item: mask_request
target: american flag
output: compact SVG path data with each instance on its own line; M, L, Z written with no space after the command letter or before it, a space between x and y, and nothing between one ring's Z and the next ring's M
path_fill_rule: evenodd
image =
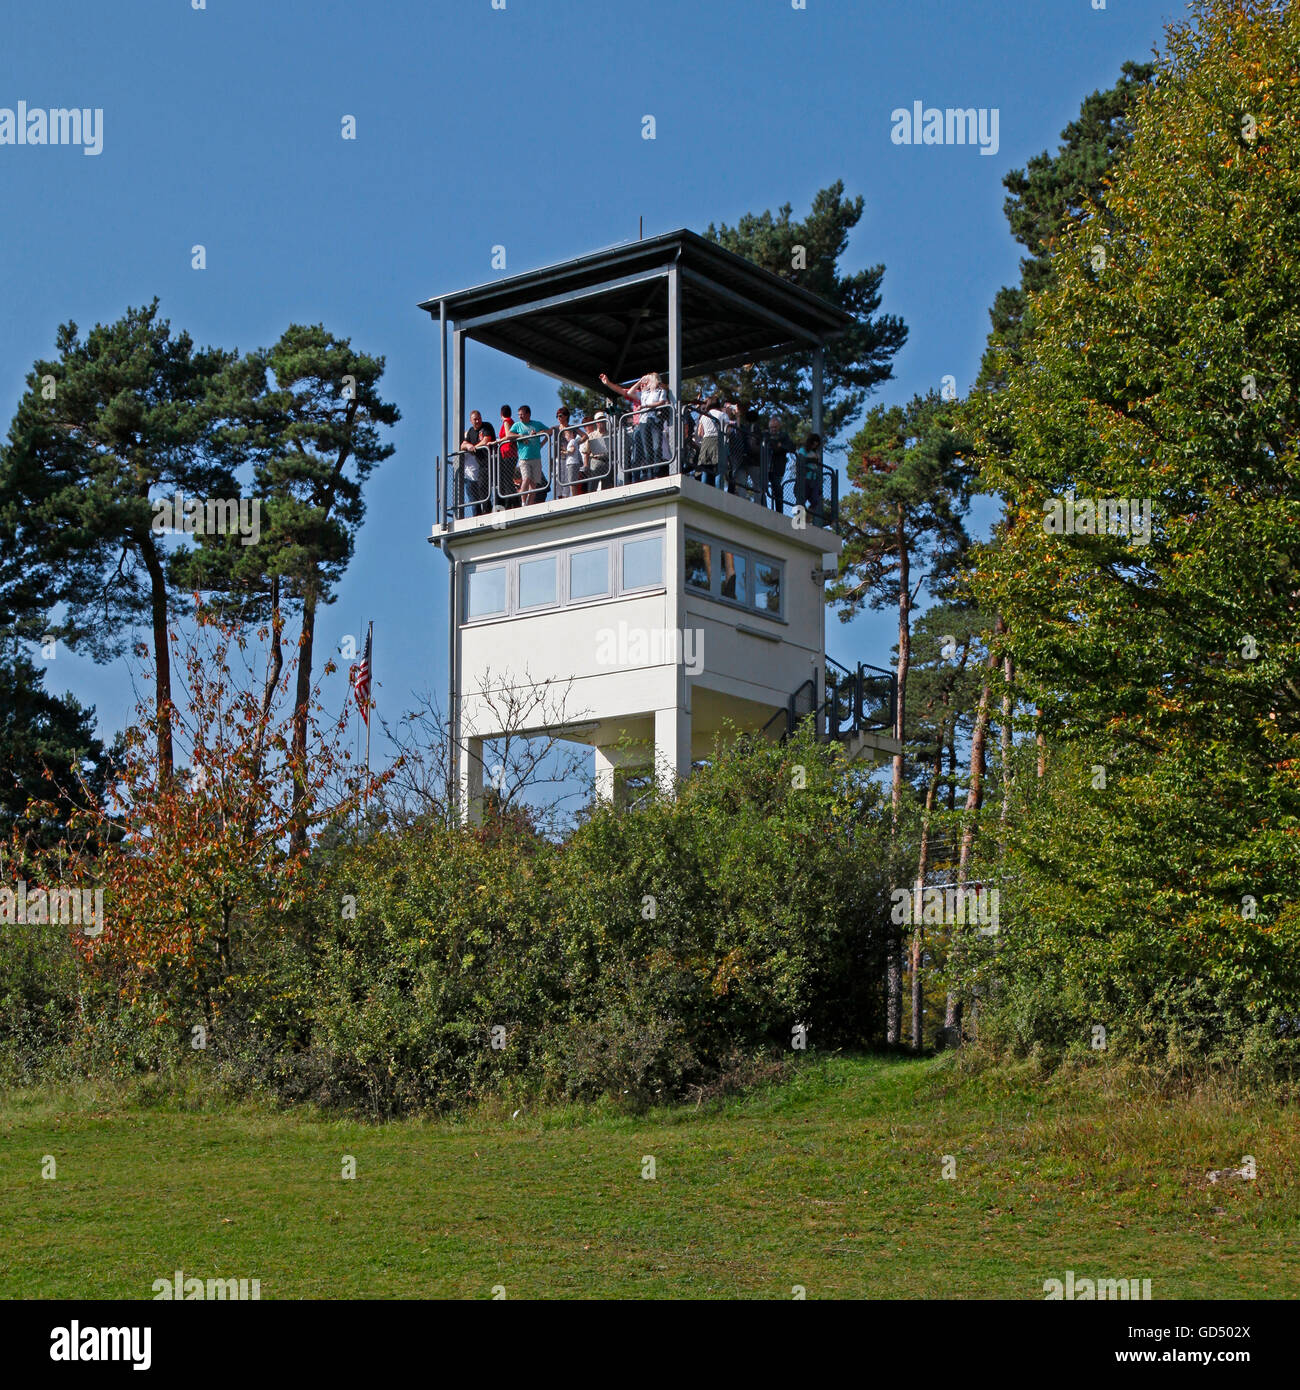
M371 672L371 657L372 631L368 631L365 649L361 662L352 668L353 684L353 692L363 719L368 727L369 719Z

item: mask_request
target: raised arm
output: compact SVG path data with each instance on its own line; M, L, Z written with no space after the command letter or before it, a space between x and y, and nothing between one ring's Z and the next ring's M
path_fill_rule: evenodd
M605 374L601 372L600 379L603 384L624 398L630 401L633 400L633 392L629 389L624 387L613 381Z

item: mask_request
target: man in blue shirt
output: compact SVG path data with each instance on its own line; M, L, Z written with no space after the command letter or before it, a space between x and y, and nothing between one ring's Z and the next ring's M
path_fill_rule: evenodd
M521 438L518 446L521 500L525 506L542 500L542 474L541 453L543 438L547 435L549 427L532 420L530 406L521 404L518 409L518 419L512 427L511 433Z

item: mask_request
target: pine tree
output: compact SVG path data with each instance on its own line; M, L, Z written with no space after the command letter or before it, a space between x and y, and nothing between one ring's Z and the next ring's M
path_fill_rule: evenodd
M962 519L968 499L968 477L962 458L962 439L955 429L956 405L933 394L915 398L905 407L876 407L849 446L848 473L853 488L842 501L840 519L845 544L840 559L840 577L827 594L844 622L866 606L898 608L896 740L903 741L911 651L912 609L921 586L927 579L942 589L969 543ZM887 1041L897 1043L901 1037L902 946L894 940L889 953L887 988ZM905 751L893 757L892 802L896 843L905 782ZM895 884L901 881L902 864L894 865Z
M119 656L132 630L143 621L151 629L155 680L157 757L162 777L172 774L171 675L168 629L175 605L169 574L172 554L153 526L156 514L151 499L182 493L194 499L237 497L235 478L205 447L217 420L213 389L232 356L221 351L196 349L187 333L173 335L155 300L108 325L97 325L83 340L71 321L58 329L56 359L37 361L27 379L0 463L0 515L28 572L21 587L10 586L6 603L23 607L14 624L29 631L34 618L61 604L65 613L51 632L99 662Z

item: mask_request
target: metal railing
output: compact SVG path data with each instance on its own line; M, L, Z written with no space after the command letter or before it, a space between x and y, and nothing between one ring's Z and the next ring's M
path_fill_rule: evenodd
M784 741L792 736L803 719L815 717L815 735L819 741L842 739L859 732L894 731L897 710L897 679L893 672L862 663L854 671L827 657L821 704L817 704L816 682L811 678L800 685L789 697L786 707L777 711L762 729L761 734Z
M779 469L771 438L765 433L748 437L730 421L717 434L717 463L704 463L712 451L702 449L696 426L704 403L693 402L680 409L672 404L631 409L602 421L550 426L530 436L514 434L453 452L445 465L445 522L533 505L549 498L578 497L642 481L685 473L775 512L790 513L801 507L812 524L833 529L839 517L839 479L835 469L818 459L784 450ZM539 477L527 488L520 467L519 446L522 440L536 440L542 453ZM575 471L574 454L582 461ZM577 438L577 451L568 447Z

